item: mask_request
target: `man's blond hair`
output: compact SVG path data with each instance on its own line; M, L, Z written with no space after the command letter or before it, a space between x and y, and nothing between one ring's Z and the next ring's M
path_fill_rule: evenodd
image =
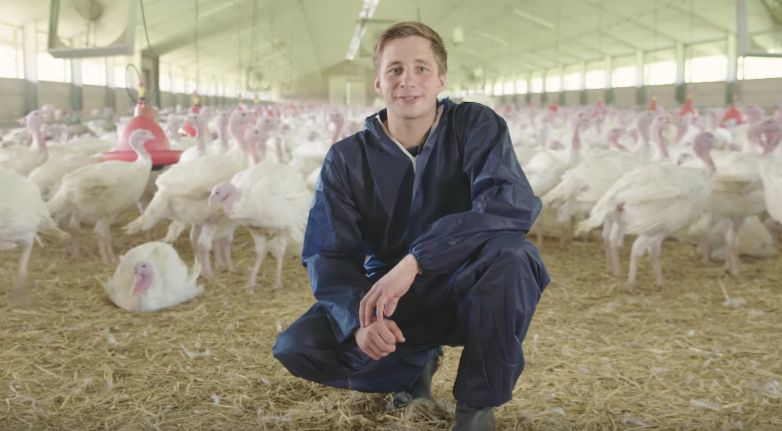
M420 22L414 21L408 21L395 24L383 31L380 35L375 45L373 56L373 61L375 72L378 72L380 65L380 58L386 44L390 41L395 39L413 36L418 36L430 41L438 66L438 75L444 75L447 71L447 52L441 37L438 33L428 26Z

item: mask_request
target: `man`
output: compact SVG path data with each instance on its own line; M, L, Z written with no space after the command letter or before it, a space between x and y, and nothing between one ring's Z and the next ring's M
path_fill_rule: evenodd
M402 22L391 27L379 36L374 55L375 91L384 98L388 108L366 119L366 129L333 145L325 159L305 235L303 261L309 272L316 303L277 338L272 352L292 374L330 386L368 392L394 392L398 405L413 398L428 398L441 345L464 345L453 393L457 401L455 430L494 429L493 408L509 400L524 363L521 345L540 295L549 279L540 257L525 236L541 208L516 160L505 122L486 106L435 99L445 85L448 56L438 33L418 22Z

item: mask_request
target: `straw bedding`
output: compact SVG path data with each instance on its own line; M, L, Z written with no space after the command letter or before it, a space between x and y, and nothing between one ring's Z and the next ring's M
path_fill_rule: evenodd
M9 309L9 290L18 259L18 250L0 253L0 429L150 429L293 429L300 430L355 429L362 430L451 429L454 405L451 389L461 349L448 347L434 382L434 402L420 402L402 410L389 410L387 395L354 393L319 386L290 376L270 355L275 335L306 310L312 301L305 272L296 259L286 264L283 290L270 291L274 260L264 263L260 288L254 296L241 289L254 255L248 235L239 232L234 255L240 271L220 274L200 298L165 311L148 314L130 314L110 304L100 284L114 269L101 265L86 228L79 259L66 258L63 246L52 241L34 249L31 267L33 273L32 308ZM662 257L668 283L662 291L654 289L648 265L642 265L637 293L627 293L623 284L604 274L601 249L597 243L577 242L565 247L549 241L542 252L554 280L544 294L525 342L527 367L516 388L513 400L497 410L498 429L547 430L667 429L746 430L782 429L782 315L781 257L744 263L742 278L727 277L718 265L701 265L691 247L666 241ZM144 241L142 236L127 237L115 229L116 249L121 252ZM175 244L185 260L192 261L188 243L183 240Z

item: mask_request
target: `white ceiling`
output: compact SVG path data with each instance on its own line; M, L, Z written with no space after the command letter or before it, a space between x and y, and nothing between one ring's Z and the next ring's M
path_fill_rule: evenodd
M612 57L632 56L638 51L672 50L676 44L705 44L695 48L699 54L723 52L728 35L735 32L735 0L381 0L372 21L368 22L356 64L370 69L372 42L383 28L396 21L419 19L436 29L445 39L449 55L449 82L453 85L464 85L485 78L492 79ZM152 51L161 56L161 62L183 68L195 68L197 57L200 76L238 76L251 65L259 69L269 82L292 95L309 82L326 82L327 73L343 70L345 56L363 0L143 0ZM49 0L1 0L0 21L19 26L38 20L45 29L49 11ZM755 38L755 43L782 46L782 32L760 0L749 0L749 28L752 33L766 33ZM74 13L62 12L63 27L74 33L84 32L85 26ZM107 10L102 20L110 21L111 12L124 9L125 1L98 0ZM138 12L137 49L146 49L141 16ZM198 6L198 57L195 48L196 2ZM768 6L782 8L782 0L764 0ZM464 41L456 44L454 29L461 29ZM73 8L73 0L61 0L64 11ZM105 23L117 27L118 21Z

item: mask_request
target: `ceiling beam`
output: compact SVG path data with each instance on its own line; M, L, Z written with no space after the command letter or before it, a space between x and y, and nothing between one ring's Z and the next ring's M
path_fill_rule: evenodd
M538 56L533 56L529 53L524 53L517 52L515 53L510 53L505 56L506 59L517 63L520 62L524 63L525 68L530 70L545 69L552 67L554 63L550 61L546 63L538 61L542 59L542 60L546 61L546 59Z
M529 55L532 55L537 58L544 60L551 64L547 68L557 67L560 63L559 59L551 56L545 53L550 52L550 49L537 48L532 50L526 51Z
M535 63L520 57L514 58L508 58L508 64L520 65L516 67L518 73L526 73L533 70L537 67L543 67L541 66L530 66L530 63Z
M206 24L202 21L203 17L199 20L198 38L199 43L220 36L235 32L238 24L240 27L237 37L241 38L247 33L254 30L259 32L266 31L272 24L268 21L260 21L256 23L249 22L241 23L243 22L236 23L236 8L221 8L212 13L209 20ZM185 30L164 41L152 44L152 50L156 55L160 56L190 45L194 44L194 28ZM298 21L297 17L291 17L273 23L278 26L285 26L291 22ZM149 47L141 51L146 55L149 55ZM242 24L247 24L243 28Z
M547 65L539 64L539 68L548 68L555 67L560 64L554 60L543 52L549 52L556 47L556 42L552 42L546 44L540 45L532 49L526 48L522 51L528 54L532 54L541 59L545 60L552 64ZM578 40L584 36L593 35L596 29L592 28L582 32L569 36L560 40L559 43L562 44L582 43ZM598 59L591 59L586 61L592 61L601 59L607 55L607 53L592 49L602 57ZM655 50L669 49L676 45L667 46L657 47ZM634 47L633 51L648 51L639 47ZM521 55L519 51L516 52L506 53L506 55ZM673 38L670 40L676 42ZM698 41L694 41L694 43L698 43Z
M213 53L202 53L200 63L198 67L201 75L218 72L243 74L248 67L257 67L273 59L278 66L274 68L270 68L269 78L274 81L284 81L287 77L291 76L295 77L310 72L312 68L305 69L300 66L294 67L293 63L285 54L278 51L266 51L257 58L258 62L254 65L242 64L240 69L238 61L235 57L227 57L216 51ZM191 69L196 67L194 58L182 58L172 63L164 62L178 69ZM209 58L205 62L203 58Z
M194 34L192 30L180 33L173 37L162 42L152 44L152 46L142 49L142 55L154 55L161 56L176 50L193 44L194 40ZM223 34L234 29L224 23L220 22L217 24L213 24L207 27L200 27L198 36L199 41Z
M675 2L670 2L665 4L666 7L669 7L691 15L693 17L702 23L714 28L722 32L729 33L734 33L735 29L726 26L704 17L698 13L696 8L692 8L692 11L681 6Z
M316 49L317 45L314 38L311 26L311 22L310 18L307 13L307 10L302 0L298 0L298 4L306 24L307 32L308 39L312 48L318 69L323 69L323 61L320 50Z
M601 13L605 13L610 16L617 18L616 24L612 26L606 26L605 29L609 29L618 25L626 24L628 22L632 23L652 33L657 37L661 37L673 42L686 43L686 41L680 40L665 33L641 21L637 18L632 16L625 16L603 7L599 4L595 4L585 0L580 3L589 6Z
M599 34L609 39L634 51L640 50L643 48L635 44L632 44L602 29L599 29Z
M579 61L585 61L593 57L587 56L582 55L582 51L589 51L600 54L605 55L603 52L590 47L587 44L576 41L568 44L569 45L578 45L574 47L568 46L560 46L559 50L570 54L573 57Z
M580 58L566 53L560 52L558 61L552 57L543 54L535 50L523 50L521 51L508 51L489 60L490 64L502 64L502 62L514 59L521 59L526 63L530 63L535 65L535 67L548 69L566 63L574 61L582 61ZM531 59L542 60L545 62L535 61Z

